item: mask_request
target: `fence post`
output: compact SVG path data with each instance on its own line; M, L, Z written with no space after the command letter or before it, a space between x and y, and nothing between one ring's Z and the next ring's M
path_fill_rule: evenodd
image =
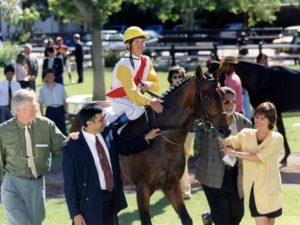
M175 54L175 45L173 44L172 43L170 53L172 62L172 66L175 66L176 65Z
M259 49L259 54L263 53L262 52L262 46L263 42L261 40L259 43L259 47L258 45Z
M219 60L218 53L217 54L218 49L218 45L215 41L213 44L214 49L213 50L213 56L215 60Z

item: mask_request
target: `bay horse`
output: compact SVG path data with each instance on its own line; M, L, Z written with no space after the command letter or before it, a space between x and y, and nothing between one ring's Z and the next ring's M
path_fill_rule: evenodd
M284 139L285 155L281 161L282 165L287 163L287 159L291 152L287 139L282 117L282 112L300 110L300 71L295 70L280 66L267 66L255 63L243 61L240 61L236 66L235 70L241 79L243 86L248 90L251 104L255 107L259 105L261 102L270 101L275 104L277 111L277 127L279 132L283 135ZM218 71L219 73L223 70L219 67ZM224 79L221 74L220 79ZM218 62L214 62L214 64L218 64Z
M164 93L162 98L163 102L164 110L161 114L157 114L150 108L147 109L145 114L136 120L128 123L122 131L121 135L126 138L132 138L142 130L145 126L160 128L161 135L152 140L151 147L137 154L122 157L122 164L125 165L125 170L136 187L137 202L141 223L143 225L152 225L149 211L150 207L150 198L155 190L161 189L170 202L180 218L182 224L187 225L193 224L192 220L187 211L181 190L179 181L183 174L185 166L184 143L190 128L193 124L195 120L209 128L213 126L218 132L220 137L224 138L228 136L230 132L223 108L223 93L218 85L218 81L213 79L208 79L202 75L198 77L187 77L181 83Z

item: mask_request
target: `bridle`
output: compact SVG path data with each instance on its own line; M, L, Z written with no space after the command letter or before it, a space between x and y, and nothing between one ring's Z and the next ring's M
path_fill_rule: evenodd
M196 84L196 88L194 102L194 111L193 115L195 119L196 118L193 124L193 127L197 126L198 127L202 126L206 131L210 131L214 128L211 122L210 121L220 116L223 116L223 112L219 112L215 114L212 115L207 112L206 107L208 104L208 102L202 101L201 96L201 81L204 82L216 82L216 84L212 84L217 86L217 81L212 79L199 80L197 77L195 80ZM161 132L161 137L166 141L174 145L180 146L185 144L183 143L185 142L179 143L171 140L165 135ZM158 114L153 110L152 109L152 113L154 121L156 127L160 129L159 122L158 124L157 118L159 114ZM194 113L197 111L201 112L198 114ZM195 107L199 106L199 110Z
M212 115L207 112L206 107L208 105L208 101L201 101L201 91L200 93L201 87L201 81L196 80L196 88L195 107L198 106L199 106L200 110L200 116L194 114L195 119L193 127L195 131L196 129L194 128L202 127L203 127L203 129L209 132L210 131L214 128L211 122L213 120L218 117L223 116L224 112L219 112L215 114ZM202 80L202 82L216 82L216 84L212 84L217 86L217 80L209 79L207 80ZM200 102L197 104L196 100ZM196 111L195 109L194 112Z

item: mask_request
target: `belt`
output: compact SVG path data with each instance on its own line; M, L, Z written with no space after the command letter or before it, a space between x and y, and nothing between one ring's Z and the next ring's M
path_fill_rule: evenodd
M37 178L33 177L29 177L19 176L15 176L22 179L31 180L37 180L43 177L43 175L38 176Z
M47 106L47 108L59 108L64 106L62 105L50 105L52 106Z

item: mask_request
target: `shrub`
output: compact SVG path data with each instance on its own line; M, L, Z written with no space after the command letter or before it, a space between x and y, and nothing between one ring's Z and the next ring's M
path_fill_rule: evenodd
M11 43L9 42L4 42L3 48L0 48L0 66L3 67L8 64L14 62L17 54L18 54L20 50L19 50L18 46L11 45Z
M119 60L120 59L119 52L117 52L109 51L105 56L105 67L114 67L115 65Z

